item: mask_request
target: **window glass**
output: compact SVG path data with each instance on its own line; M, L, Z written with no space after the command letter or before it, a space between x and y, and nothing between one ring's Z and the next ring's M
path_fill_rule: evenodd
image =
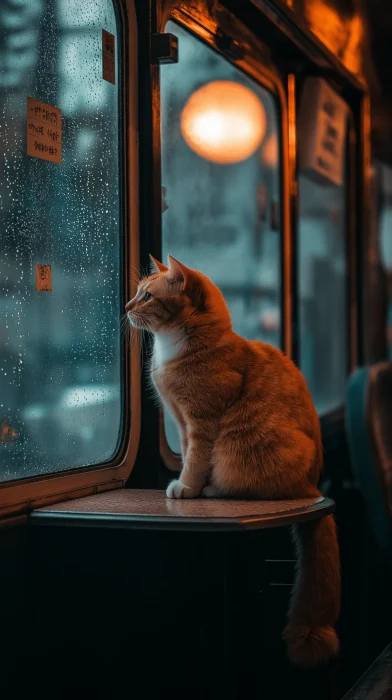
M111 0L19 0L15 3L0 0L0 19L2 42L0 72L0 125L3 162L0 172L0 482L110 461L115 454L121 435L122 398L120 387L121 361L119 319L123 303L120 290L120 248L118 43L114 9ZM29 97L62 110L62 164L27 155L27 127L26 106ZM102 29L116 36L116 85L102 79ZM37 291L36 284L46 286L48 270L37 265L51 266L52 291ZM48 155L38 136L39 154Z
M306 378L318 412L322 414L338 408L343 405L345 394L348 369L348 332L346 266L346 195L345 184L340 186L314 181L307 174L299 173L299 228L298 232L299 256L298 284L299 288L299 326L300 366Z
M165 29L179 37L179 63L161 67L162 180L163 184L162 251L164 261L168 253L212 278L224 293L230 309L235 331L244 337L280 345L281 248L280 233L280 170L279 119L276 101L270 93L208 46L175 23L169 22ZM168 442L173 451L180 452L177 429L170 416L164 415Z

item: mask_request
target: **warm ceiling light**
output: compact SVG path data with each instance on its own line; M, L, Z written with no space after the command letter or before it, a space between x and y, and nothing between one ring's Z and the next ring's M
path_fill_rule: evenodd
M248 88L240 84L230 81L214 81L205 85L192 94L184 107L181 118L181 132L189 147L202 157L217 164L234 164L249 158L260 145L265 134L266 128L266 117L264 108L258 97Z

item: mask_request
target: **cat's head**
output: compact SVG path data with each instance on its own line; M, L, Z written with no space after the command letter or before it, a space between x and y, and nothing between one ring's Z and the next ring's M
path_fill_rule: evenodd
M167 267L150 256L153 270L149 276L143 278L139 283L136 295L126 304L126 310L131 325L136 328L151 331L155 333L170 332L181 328L185 332L191 329L214 327L221 330L231 329L231 320L227 305L222 294L209 278L198 271L190 269L169 255Z

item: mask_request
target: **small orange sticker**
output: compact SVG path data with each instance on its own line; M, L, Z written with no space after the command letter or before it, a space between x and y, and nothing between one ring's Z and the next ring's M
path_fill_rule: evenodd
M36 264L36 291L45 291L52 292L52 280L51 265Z
M59 164L62 162L62 117L61 110L49 104L27 97L27 155Z
M102 61L103 79L115 85L115 36L107 31L103 29L102 32Z

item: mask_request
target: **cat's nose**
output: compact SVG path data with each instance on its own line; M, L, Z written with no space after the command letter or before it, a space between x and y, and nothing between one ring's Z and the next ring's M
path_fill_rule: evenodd
M125 307L125 311L127 312L131 310L133 305L133 300L132 300L128 301L128 302Z

